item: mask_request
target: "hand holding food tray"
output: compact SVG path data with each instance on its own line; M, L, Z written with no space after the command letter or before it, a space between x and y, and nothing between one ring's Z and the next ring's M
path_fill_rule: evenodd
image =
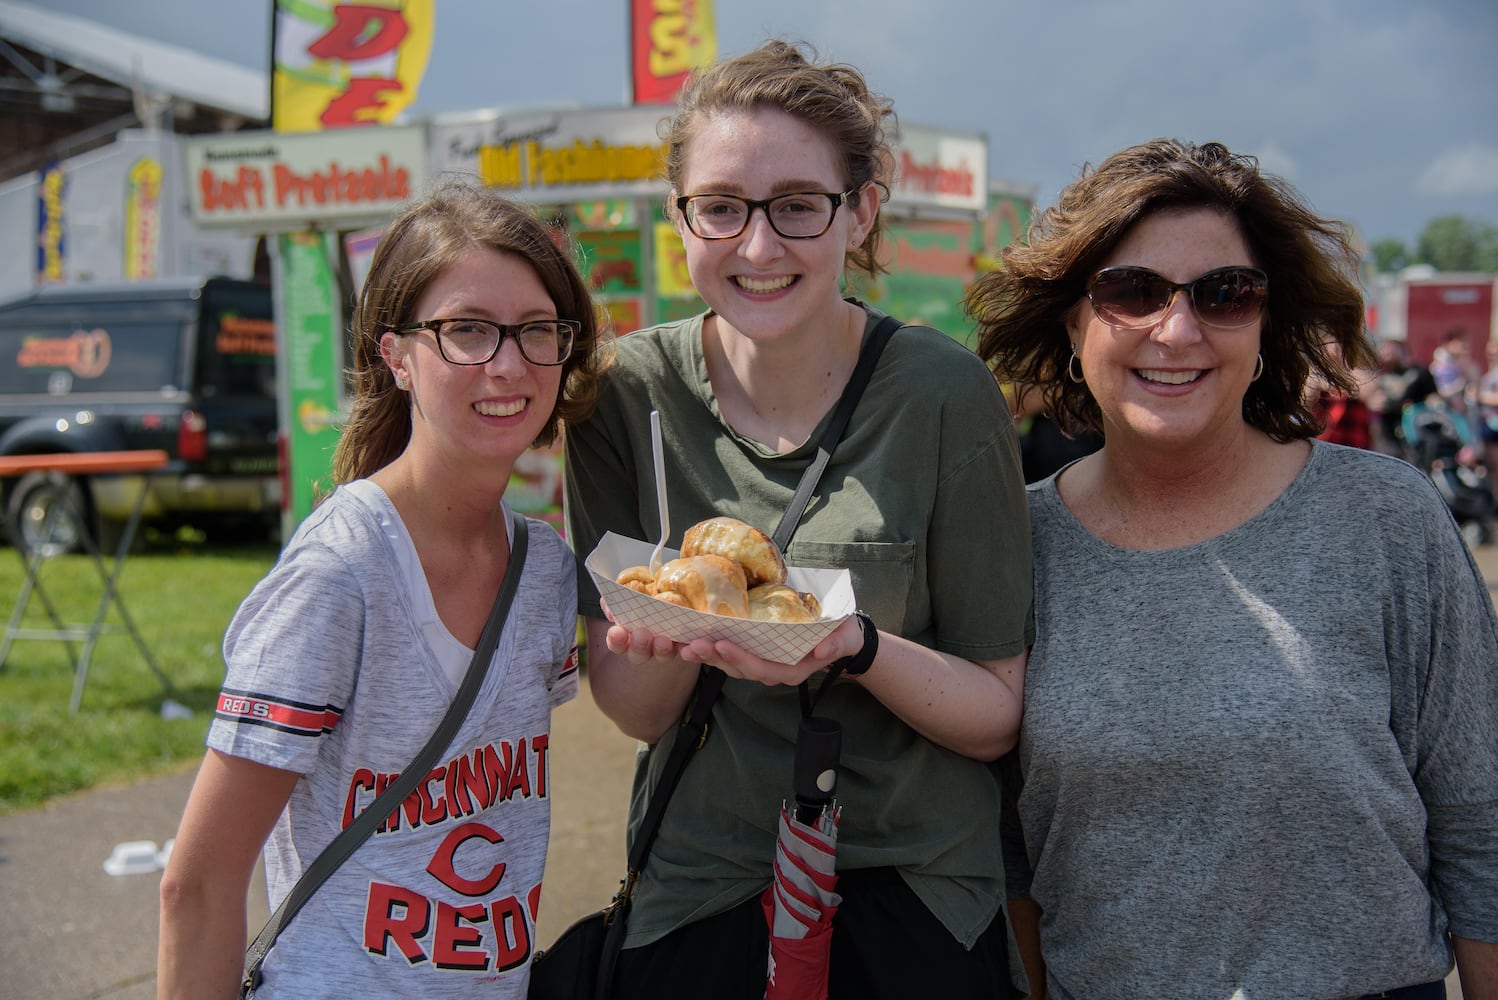
M622 570L649 564L654 544L608 532L584 561L614 622L626 628L644 628L682 643L702 638L731 641L763 659L785 663L797 663L853 613L857 606L848 571L787 567L786 586L812 595L820 606L820 618L797 622L766 621L716 614L674 604L616 582ZM666 550L662 557L668 563L681 555L677 550Z

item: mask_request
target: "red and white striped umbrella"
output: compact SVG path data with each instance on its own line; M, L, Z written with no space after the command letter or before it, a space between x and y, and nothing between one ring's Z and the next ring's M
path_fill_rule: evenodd
M797 746L794 809L781 808L772 882L761 899L771 934L765 1000L823 1000L827 997L833 917L841 900L836 891L836 844L840 811L832 797L840 748L840 727L829 719L805 718Z

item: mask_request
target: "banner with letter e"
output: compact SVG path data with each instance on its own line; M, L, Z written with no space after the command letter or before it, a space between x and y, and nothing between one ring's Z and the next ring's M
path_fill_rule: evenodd
M272 88L272 128L278 132L312 132L345 127L389 123L414 101L429 58L433 35L435 0L366 0L358 4L321 0L274 0Z

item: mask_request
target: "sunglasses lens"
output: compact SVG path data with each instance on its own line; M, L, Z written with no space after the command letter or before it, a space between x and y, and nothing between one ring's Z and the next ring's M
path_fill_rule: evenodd
M1111 268L1101 272L1093 279L1089 291L1093 307L1104 320L1129 328L1148 325L1167 309L1173 289L1172 285L1159 275L1143 269L1125 268Z
M1218 326L1231 328L1249 325L1260 315L1267 292L1267 283L1261 271L1244 268L1231 268L1207 274L1197 279L1192 286L1192 300L1198 315L1203 321Z
M1194 311L1201 322L1222 328L1235 328L1250 325L1261 315L1267 296L1267 278L1261 270L1245 267L1230 267L1206 273L1186 285L1177 285L1147 268L1113 267L1098 272L1089 284L1088 293L1095 311L1104 321L1121 328L1138 329L1154 325L1164 317L1177 288L1188 289Z

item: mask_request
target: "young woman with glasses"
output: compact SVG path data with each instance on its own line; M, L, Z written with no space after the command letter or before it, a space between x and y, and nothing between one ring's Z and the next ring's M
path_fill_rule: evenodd
M354 321L354 401L334 458L335 490L313 511L236 614L225 637L226 681L162 887L159 993L163 997L235 997L244 970L247 885L262 845L272 909L324 847L404 768L435 730L465 673L512 556L504 495L516 458L553 440L561 420L582 417L592 405L601 363L593 308L579 275L546 226L525 209L477 188L450 184L407 211L388 228L376 251ZM530 519L523 575L483 685L436 773L334 872L281 934L265 960L256 996L524 997L550 822L546 753L551 710L577 693L574 558L553 528Z
M1286 185L1220 145L1158 140L1123 150L1085 172L969 296L983 354L1001 375L1045 388L1047 406L1066 429L1102 431L1104 447L1030 489L1038 618L1015 768L1024 776L1016 810L1025 850L1013 853L1011 916L1033 962L1036 933L1045 971L1026 961L1052 998L1441 998L1454 949L1466 997L1498 994L1498 630L1490 596L1439 495L1417 470L1391 457L1313 440L1319 430L1304 390L1308 377L1349 392L1354 368L1372 365L1354 254L1343 226L1320 218Z
M939 331L906 326L890 339L785 556L792 565L850 570L857 600L877 628L877 653L864 674L832 683L815 710L842 723L838 908L831 928L831 997L1001 997L1009 990L1000 865L990 834L998 826L999 788L989 763L1015 743L1030 618L1028 531L1015 435L997 384L974 354ZM877 270L881 206L892 159L884 130L891 108L851 66L816 62L790 43L774 41L690 80L665 131L671 211L705 315L624 336L595 415L566 432L569 541L586 554L606 531L647 539L658 532L648 416L662 414L673 546L685 528L714 514L737 517L771 534L785 511L879 313L841 291L845 268ZM665 636L613 626L586 581L579 600L588 628L590 687L604 713L651 748L640 758L639 789L653 788L703 663L728 674L706 741L687 764L634 897L615 997L764 997L768 932L759 897L771 882L779 810L791 786L794 741L801 716L797 685L866 646L859 619L851 617L798 664L769 662L727 642L675 643Z

